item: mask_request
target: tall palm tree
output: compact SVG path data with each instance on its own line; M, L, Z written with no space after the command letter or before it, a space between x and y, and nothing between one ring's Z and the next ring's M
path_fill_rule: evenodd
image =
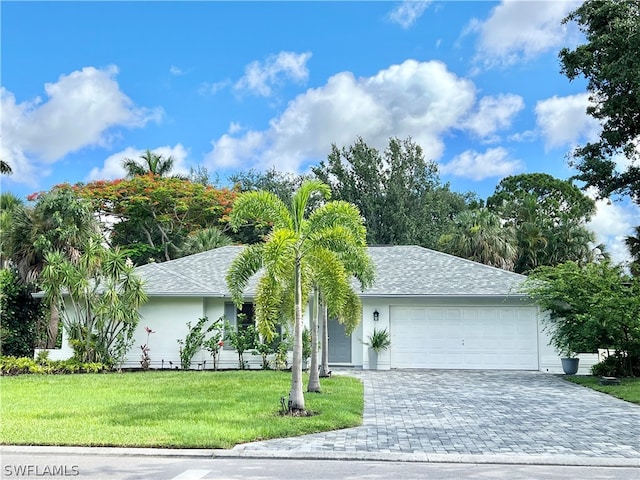
M155 176L167 176L174 166L174 160L172 156L166 157L166 158L161 155L147 149L144 154L140 155L140 160L125 158L122 164L126 171L128 177L142 176L143 175L151 174Z
M12 226L12 219L14 210L22 207L23 203L21 199L9 192L3 192L0 196L0 268L8 268L11 254L7 236Z
M517 256L516 239L512 228L504 225L498 216L485 208L480 209L464 211L454 220L452 231L442 236L439 240L439 247L444 251L453 255L507 270L512 270Z
M366 232L359 211L354 205L344 202L329 202L308 213L309 202L314 194L320 194L327 200L331 194L329 186L317 180L309 180L304 182L292 198L291 204L287 205L272 193L263 191L242 193L236 200L230 216L230 225L237 230L245 221L257 219L270 223L272 228L265 242L248 246L234 260L227 275L227 282L235 303L239 305L243 302L243 290L252 276L261 271L255 299L255 313L258 330L268 340L274 337L275 327L284 312L285 319L293 317L293 354L291 387L289 395L289 407L291 411L302 411L305 407L302 384L302 356L303 306L314 283L322 290L330 313L337 315L344 313L350 289L350 277L339 254L366 246Z

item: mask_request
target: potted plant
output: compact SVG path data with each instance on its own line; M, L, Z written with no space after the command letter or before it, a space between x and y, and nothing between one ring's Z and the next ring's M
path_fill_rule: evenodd
M373 333L369 335L368 340L365 344L369 347L369 368L374 370L377 369L378 357L379 353L388 349L391 343L390 335L387 329L378 329L374 327Z

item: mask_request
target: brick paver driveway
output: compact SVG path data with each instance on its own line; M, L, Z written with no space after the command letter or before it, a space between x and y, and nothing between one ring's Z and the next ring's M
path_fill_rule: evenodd
M284 450L292 452L358 452L484 455L553 456L640 459L640 407L565 381L561 377L534 372L487 371L400 370L339 372L360 377L365 384L365 409L363 426L301 437L258 442L237 446L238 450Z

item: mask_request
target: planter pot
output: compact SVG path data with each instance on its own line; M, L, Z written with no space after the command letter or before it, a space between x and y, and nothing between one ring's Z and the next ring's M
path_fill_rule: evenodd
M377 370L378 358L378 354L374 349L370 348L368 349L369 363L369 369L373 370Z
M579 365L579 358L562 358L561 360L564 373L568 375L574 375L577 373Z

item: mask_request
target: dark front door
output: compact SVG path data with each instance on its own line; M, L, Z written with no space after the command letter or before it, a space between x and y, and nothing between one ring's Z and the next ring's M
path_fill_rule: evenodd
M351 336L345 334L345 327L336 320L328 320L328 334L329 338L328 349L328 355L329 363L334 364L351 363Z

